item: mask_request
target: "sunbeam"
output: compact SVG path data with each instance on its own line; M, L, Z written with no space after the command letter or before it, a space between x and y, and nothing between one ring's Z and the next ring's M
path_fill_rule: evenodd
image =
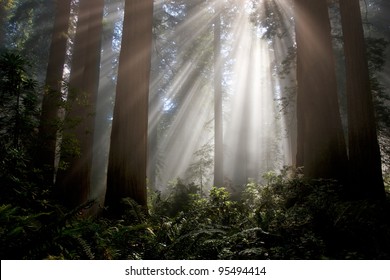
M212 103L213 97L213 71L222 71L223 111L223 131L224 175L226 184L231 185L233 189L246 183L249 179L260 180L263 173L281 169L283 165L291 163L290 153L286 133L285 116L278 110L278 102L283 94L274 65L282 60L277 54L285 55L287 48L276 50L277 46L264 36L265 29L255 22L254 15L258 9L263 15L266 9L279 9L275 13L283 17L283 26L287 26L291 18L291 7L282 1L272 2L271 7L264 2L243 1L194 1L197 5L188 5L183 2L180 13L162 1L157 1L156 13L161 21L175 16L176 21L164 31L156 30L155 51L153 62L157 73L152 80L150 96L153 100L157 97L166 101L160 101L160 106L152 106L149 115L149 134L157 130L158 136L157 147L150 148L158 159L150 162L158 172L153 173L156 189L164 189L168 182L177 178L195 180L186 177L200 153L205 145L213 145L214 129L213 121L214 115ZM218 15L223 24L221 35L221 49L219 54L213 53L213 23ZM202 171L207 175L208 188L212 185L213 161L209 161ZM212 150L208 150L204 156L213 158ZM286 34L290 41L292 37L289 29ZM211 62L216 55L215 65Z

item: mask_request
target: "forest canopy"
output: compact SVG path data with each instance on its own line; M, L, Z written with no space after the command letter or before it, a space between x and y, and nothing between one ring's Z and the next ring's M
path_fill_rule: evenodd
M123 259L267 259L388 258L390 250L389 196L390 166L390 81L389 76L390 4L385 0L157 0L55 0L51 1L5 0L0 2L0 216L2 222L0 235L2 258Z

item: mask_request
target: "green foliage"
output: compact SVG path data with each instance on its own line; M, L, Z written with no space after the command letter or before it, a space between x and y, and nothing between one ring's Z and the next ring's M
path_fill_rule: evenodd
M47 67L47 60L51 37L51 33L53 25L55 3L42 0L37 0L35 1L5 1L7 6L6 18L4 27L5 31L4 46L10 48L19 50L23 54L29 57L30 60L34 61L39 81L44 81L45 72Z
M39 202L22 203L29 200L25 197L20 197L12 203L2 202L0 209L0 223L1 257L5 259L12 258L35 259L45 258L56 259L253 259L385 259L390 257L390 224L389 220L390 200L384 202L366 201L348 201L343 198L343 190L335 182L326 180L304 181L300 176L300 171L285 169L279 174L271 172L264 175L264 184L250 183L242 194L240 201L233 201L225 188L212 188L207 196L200 198L196 185L185 185L179 181L172 188L172 193L163 195L155 194L151 200L149 215L131 199L123 199L124 212L120 217L102 216L94 218L84 218L83 214L93 202L88 203L72 210L65 210L48 197L49 203Z
M48 89L46 93L52 95L55 99L60 101L57 105L59 109L59 117L53 120L51 124L56 130L58 135L58 144L60 147L58 154L60 158L58 169L61 170L65 170L69 167L69 163L74 158L80 157L81 153L80 143L75 131L77 130L79 126L82 126L82 122L89 118L94 117L94 112L91 112L90 104L88 100L89 98L87 93L83 91L69 87L69 84L63 83L62 88L62 92L58 92ZM80 113L76 110L83 110L83 117L80 117ZM86 133L90 133L87 130Z
M23 56L16 52L10 51L4 51L0 56L0 128L0 140L4 146L15 148L20 148L21 145L31 144L31 139L34 139L36 132L38 113L37 101L38 97L37 90L37 83L31 77L29 62Z
M188 211L191 206L193 202L199 198L199 187L192 183L187 185L183 183L182 179L178 179L169 185L166 193L162 194L158 192L154 192L155 195L151 202L152 210L153 214L170 216L174 216L180 212L184 211Z
M199 148L200 149L193 153L194 161L189 167L185 174L186 180L191 182L195 182L200 185L201 190L203 192L204 186L208 186L212 183L210 181L212 176L214 159L212 158L213 152L213 147L210 143L206 143Z

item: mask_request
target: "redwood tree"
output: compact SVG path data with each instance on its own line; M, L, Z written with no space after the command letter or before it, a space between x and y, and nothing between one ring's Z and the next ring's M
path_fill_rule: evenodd
M298 91L297 95L298 141L297 163L304 166L305 176L309 178L331 178L345 181L347 155L339 111L335 70L335 65L333 55L327 0L295 0L296 24L297 64L297 75Z
M223 123L222 100L222 65L223 65L221 57L221 20L220 7L216 3L216 12L217 14L214 21L214 127L215 125L214 132L214 186L221 187L223 186L223 142Z
M148 103L152 38L153 0L126 0L121 49L120 53L117 85L110 146L107 183L106 204L115 212L120 210L119 206L121 198L130 197L145 208L147 203L146 190L146 169L147 147Z
M67 37L69 26L70 18L71 0L56 0L56 11L54 24L52 34L52 39L50 47L49 58L46 75L46 79L45 83L46 87L42 102L42 110L39 135L40 139L40 146L39 161L41 166L47 171L46 176L47 180L53 181L54 177L54 167L56 148L56 142L58 127L58 112L61 101L61 90L64 65L66 57Z
M66 118L72 122L76 122L74 126L66 130L63 135L64 139L69 137L74 139L78 150L77 154L69 155L62 152L61 156L68 166L58 175L58 183L62 191L63 198L69 206L76 206L84 202L88 199L91 175L94 122L93 116L96 106L96 102L99 80L99 75L101 44L102 26L104 4L104 0L81 0L79 5L78 20L72 58L71 72L68 99L69 105L69 109L66 114Z
M360 8L358 0L340 0L340 7L344 45L346 72L346 77L348 116L348 142L350 187L351 193L360 198L384 198L385 194L381 168L381 159L376 130L376 124L372 99L368 66Z

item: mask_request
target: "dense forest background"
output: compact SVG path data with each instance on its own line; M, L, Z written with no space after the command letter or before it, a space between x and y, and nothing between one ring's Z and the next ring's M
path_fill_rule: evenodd
M2 259L388 259L390 255L390 91L390 47L390 2L383 0L104 0L0 0L0 255Z

